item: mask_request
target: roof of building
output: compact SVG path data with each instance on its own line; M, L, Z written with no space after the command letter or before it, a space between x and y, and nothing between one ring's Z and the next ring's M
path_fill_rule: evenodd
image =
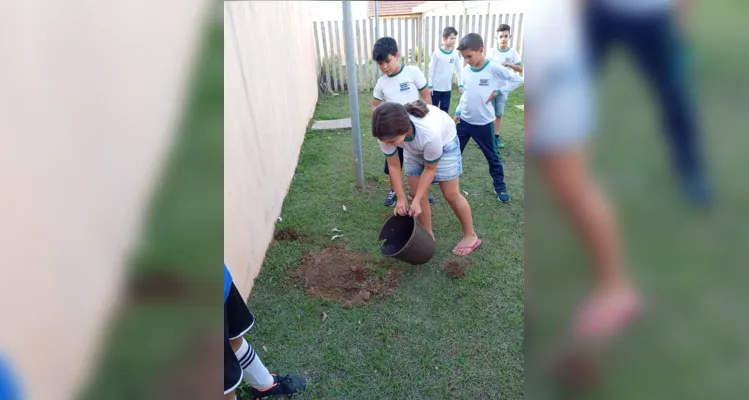
M413 12L413 8L425 3L424 1L378 1L378 14L380 17L387 16L408 15L419 14ZM374 15L374 1L367 1L367 14L368 18L372 18Z

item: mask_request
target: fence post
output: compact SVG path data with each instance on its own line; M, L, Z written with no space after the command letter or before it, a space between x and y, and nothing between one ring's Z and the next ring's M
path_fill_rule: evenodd
M359 189L363 188L364 182L362 157L361 138L359 114L357 75L354 58L353 32L351 6L350 1L343 1L342 6L343 10L344 40L345 45L349 95L353 141L354 160L356 165L356 185Z

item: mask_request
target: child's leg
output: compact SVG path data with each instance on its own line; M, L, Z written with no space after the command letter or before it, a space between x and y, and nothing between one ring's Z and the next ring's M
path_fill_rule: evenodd
M434 237L432 226L431 215L431 207L428 200L428 195L424 198L423 198L421 202L422 212L417 218L418 222L431 234L434 239ZM420 181L420 176L412 176L408 178L410 192L412 199L415 195Z
M243 378L248 384L257 389L264 389L274 385L274 379L268 370L264 365L257 354L254 350L243 337L239 337L230 341L232 347L243 371Z
M489 171L494 183L494 187L497 194L506 192L506 186L504 178L504 172L499 153L496 144L496 140L493 134L492 123L483 126L477 125L470 125L471 136L476 142L484 154L489 164Z
M449 114L450 100L451 91L447 91L445 92L441 92L441 99L439 107L440 109Z
M467 144L471 137L471 130L469 124L462 121L456 125L457 135L459 140L460 146L460 150L461 154L462 154Z
M593 295L579 314L575 327L578 334L588 339L597 340L605 340L617 333L639 309L639 298L633 288L624 267L624 259L618 238L616 224L608 203L602 193L589 174L585 151L580 148L540 156L540 164L546 183L551 187L553 194L582 237L593 260L596 287Z
M474 229L473 224L471 209L469 204L465 198L460 192L459 187L459 179L455 179L439 183L444 196L453 210L460 222L462 227L463 237L460 243L462 247L468 247L456 250L456 255L464 255L468 253L470 247L479 239Z
M494 135L498 137L501 130L502 118L502 116L496 116L494 124Z
M441 92L435 91L437 90L432 90L431 98L432 102L432 105L439 107L441 98Z

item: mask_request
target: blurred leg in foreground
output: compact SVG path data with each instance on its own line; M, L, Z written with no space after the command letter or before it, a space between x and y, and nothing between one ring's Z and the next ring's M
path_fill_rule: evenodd
M590 45L594 73L600 70L608 50L616 43L622 43L632 55L655 95L663 117L663 130L668 142L677 175L689 200L700 205L710 203L711 193L703 166L697 110L693 103L694 94L690 89L694 78L691 74L683 35L672 4L689 4L687 0L673 1L652 1L592 0L586 9L585 18L586 35Z
M529 127L527 135L528 155L539 166L542 177L557 202L584 243L587 252L591 259L595 279L594 292L580 310L573 325L574 338L589 342L604 342L610 340L628 324L639 311L640 299L627 275L617 225L609 203L591 175L587 157L587 142L593 127L593 102L590 78L581 45L576 47L581 48L580 57L563 65L557 64L536 75L546 84L538 84L544 90L537 96L531 95L526 119Z

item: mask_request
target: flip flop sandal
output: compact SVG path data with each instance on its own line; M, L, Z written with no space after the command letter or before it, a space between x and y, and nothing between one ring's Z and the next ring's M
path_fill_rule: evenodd
M477 240L472 246L468 246L462 245L459 243L453 250L453 254L459 256L463 257L467 256L471 254L482 244L482 240L481 239L477 239ZM470 249L470 251L466 254L458 254L454 253L458 250L462 249Z

